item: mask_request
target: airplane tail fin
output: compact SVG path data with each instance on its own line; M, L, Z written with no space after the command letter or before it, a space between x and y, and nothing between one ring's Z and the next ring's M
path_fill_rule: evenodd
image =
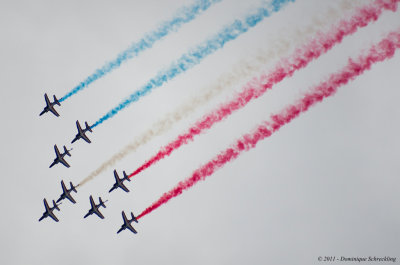
M58 99L57 99L55 95L53 95L54 103L60 106L61 105Z
M78 186L73 186L72 182L70 182L70 186L71 190L73 190L76 194L77 192L76 187Z
M129 177L128 176L125 171L123 171L124 179L129 180L127 181L131 181Z
M90 126L89 126L87 122L85 122L86 130L90 131L91 133L92 131L92 130Z
M133 212L131 212L131 216L132 220L136 222L137 224L138 222L138 221L134 215Z
M71 157L71 154L68 152L72 150L73 149L69 150L64 146L64 153L65 153L69 156Z
M99 197L99 201L100 205L104 207L105 208L106 208L105 204L103 203L106 203L102 201L101 197Z
M59 207L58 206L54 200L53 201L53 207L59 211L60 211Z

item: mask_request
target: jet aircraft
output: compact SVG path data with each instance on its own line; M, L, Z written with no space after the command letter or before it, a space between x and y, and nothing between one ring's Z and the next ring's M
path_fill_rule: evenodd
M58 105L61 106L60 102L58 100L55 95L53 95L54 101L52 102L51 103L46 93L45 95L44 94L45 98L46 105L43 110L40 114L40 116L49 111L53 113L54 115L58 117L59 115L56 110L55 111L54 105Z
M104 217L101 213L99 209L102 205L105 209L106 207L104 203L108 201L103 202L100 196L99 199L99 203L100 204L96 205L93 199L92 195L90 195L90 200L91 208L88 212L84 217L85 218L94 213L100 217L102 219L104 219Z
M131 220L127 219L127 218L124 211L122 211L122 215L124 223L121 227L117 232L117 234L126 229L128 229L132 232L136 234L138 232L131 226L132 221L135 221L137 224L138 222L136 218L132 212L131 211L131 215L132 219Z
M55 164L60 163L67 167L68 168L71 166L65 161L64 156L66 155L70 156L72 155L68 152L72 150L72 147L69 151L64 145L64 152L62 155L59 151L58 147L55 145L54 144L55 154L56 152L56 157L53 162L50 166L49 168L53 167Z
M71 202L75 204L76 202L72 196L71 193L73 190L76 194L78 190L74 189L80 185L74 186L71 181L70 184L70 189L66 188L66 187L63 180L62 179L61 184L63 192L60 196L60 198L56 201L58 202L66 198L71 201Z
M124 177L125 178L120 179L118 174L117 173L115 169L114 171L114 175L116 182L109 191L110 192L111 192L115 189L120 188L126 192L129 192L129 190L123 183L123 181L128 180L126 181L131 181L127 175L125 171L123 171Z
M90 126L89 126L87 122L85 122L86 129L82 129L80 125L78 120L77 119L76 124L78 131L78 135L77 133L74 139L73 139L71 143L73 143L78 140L81 139L85 140L86 142L91 143L91 140L87 137L85 133L88 131L92 132L92 130Z
M57 207L62 203L59 204L55 204L57 203L53 200L53 207L50 207L48 204L46 198L45 200L44 198L43 203L44 201L45 211L42 216L39 220L40 221L47 217L51 217L54 221L58 222L59 221L58 219L53 212L54 209L57 209L59 211L61 210Z

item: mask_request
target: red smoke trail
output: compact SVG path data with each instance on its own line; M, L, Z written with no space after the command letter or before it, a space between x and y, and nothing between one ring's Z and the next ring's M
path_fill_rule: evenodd
M348 83L366 70L370 69L371 65L389 58L393 56L396 49L400 48L400 28L396 31L391 33L376 45L372 46L368 52L360 56L356 59L349 59L348 64L340 71L331 75L327 80L321 83L303 96L301 99L290 105L277 114L271 116L270 121L265 121L252 132L243 136L227 149L206 164L195 171L191 177L183 181L179 182L177 186L168 192L163 194L159 199L139 215L138 219L148 214L173 198L179 195L185 190L191 187L199 181L204 179L212 174L228 162L236 158L243 152L255 147L258 142L268 137L312 106L321 101L325 98L333 95L337 90L337 88Z
M235 111L245 106L248 102L261 96L274 85L278 83L285 78L292 76L295 71L305 67L310 62L329 50L336 44L340 43L344 37L355 32L360 28L367 26L369 22L376 21L384 9L396 11L399 0L378 0L370 4L366 5L358 9L352 17L340 21L325 34L321 33L305 45L297 49L290 58L281 60L270 74L262 76L258 80L254 80L246 85L241 93L237 94L235 98L231 101L222 105L217 109L206 115L192 126L187 132L177 137L176 139L160 149L158 153L151 158L129 175L130 178L167 156L184 144L192 140L194 136L199 134L205 130L210 128L213 124L218 122L225 118Z

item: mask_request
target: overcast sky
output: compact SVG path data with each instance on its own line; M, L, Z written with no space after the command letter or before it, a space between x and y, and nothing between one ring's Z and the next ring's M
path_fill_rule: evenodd
M1 215L0 224L0 264L301 264L318 264L318 256L357 257L371 256L400 258L400 192L400 130L399 117L400 51L390 60L374 65L372 69L340 89L336 95L319 104L246 153L211 176L134 224L139 233L135 235L127 231L116 234L122 223L121 211L139 213L166 192L240 137L329 75L344 66L348 57L356 55L387 33L400 27L400 12L384 12L379 20L344 40L341 44L264 95L157 164L133 178L127 185L131 192L108 192L114 181L111 168L72 194L78 203L62 202L58 224L49 218L38 222L44 210L42 198L57 199L61 192L61 179L77 184L103 162L137 137L164 115L198 94L241 60L249 60L294 29L306 26L318 15L325 14L330 7L337 8L340 0L297 0L205 59L199 64L130 106L88 134L93 144L80 141L70 144L76 133L75 120L92 123L185 52L237 18L241 18L259 6L259 1L224 0L135 58L56 107L61 116L57 118L50 114L38 117L44 106L44 93L61 97L93 72L163 21L171 17L181 6L191 4L192 0L80 1L40 1L0 1L0 82L2 126L1 166L2 182L0 186ZM119 171L131 172L205 113L231 97L234 91L240 91L242 81L224 92L175 125L171 130L139 148L114 166ZM82 219L90 207L89 195L109 200L102 220L94 216ZM54 158L53 144L74 148L66 159L72 167L57 166L48 169ZM272 67L275 60L264 66L266 71Z

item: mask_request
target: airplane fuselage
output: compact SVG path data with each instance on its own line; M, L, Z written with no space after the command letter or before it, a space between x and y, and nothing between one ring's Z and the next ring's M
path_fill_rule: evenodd
M110 192L118 188L119 186L117 183L115 184L113 184L112 189L111 187Z
M42 216L39 220L40 221L46 218L52 216L49 214L54 212L52 211L56 208L53 207L48 209L50 210L45 212L44 212Z
M50 111L50 107L49 106L45 106L43 110L40 115L41 115ZM50 103L51 107L52 109L55 104L56 106L56 103Z
M60 162L60 158L58 157L56 157L53 162L52 165L54 165ZM66 154L61 154L61 157L62 159L65 155Z
M78 132L75 137L71 143L73 143L78 140L80 139L84 139L83 138L80 132ZM88 131L90 130L86 129L83 129L82 132L84 134Z
M67 153L62 153L64 154L60 154L60 156L57 156L54 160L52 164L51 163L50 168L55 165L61 162L61 159L65 158L63 157L67 155Z
M95 211L92 209L91 208L85 216L85 218L90 215L92 215Z
M51 105L49 106L46 105L43 110L40 114L40 116L48 112L53 112L53 115L54 113L57 117L58 113L55 111L54 106L55 105L56 105L58 104L54 102L49 104Z
M42 216L39 220L39 221L44 220L42 219L46 218L50 216L46 211L45 214L44 212Z
M98 211L98 210L100 207L100 205L95 205L93 209L93 206L84 217L85 218L93 214L97 211Z
M64 194L61 194L59 199L56 201L58 202L67 198L66 194L62 193Z

